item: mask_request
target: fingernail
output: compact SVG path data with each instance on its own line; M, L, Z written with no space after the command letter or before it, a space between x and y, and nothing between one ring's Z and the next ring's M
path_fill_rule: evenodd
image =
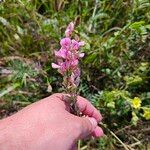
M95 129L97 125L97 122L95 118L91 117L87 117L86 116L87 120L88 118L91 123L93 127L93 129Z
M102 137L104 135L103 130L99 131L101 130L95 132L95 137Z

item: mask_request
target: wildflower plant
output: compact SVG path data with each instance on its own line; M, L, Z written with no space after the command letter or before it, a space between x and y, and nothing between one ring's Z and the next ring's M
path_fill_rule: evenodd
M55 54L56 59L57 63L52 63L52 68L57 69L58 69L58 71L63 77L63 84L66 94L68 94L68 96L63 98L71 105L71 112L77 114L77 108L75 104L76 102L77 94L77 90L80 80L80 75L79 62L80 58L84 57L84 53L82 53L79 51L80 47L84 46L84 42L83 41L79 41L79 38L74 39L72 38L72 34L74 30L74 24L72 21L67 27L66 31L65 32L65 38L61 39L60 43L61 47L59 50L54 52Z

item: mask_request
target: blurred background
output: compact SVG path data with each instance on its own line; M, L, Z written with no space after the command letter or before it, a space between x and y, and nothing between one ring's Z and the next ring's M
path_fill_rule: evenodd
M85 53L85 57L80 62L81 73L82 72L80 85L78 89L79 93L90 101L99 109L103 116L103 123L101 126L105 132L105 137L98 139L90 139L85 141L81 141L77 144L79 150L130 150L150 150L150 59L150 0L1 0L0 3L0 119L10 115L30 104L56 92L62 92L62 77L56 70L51 68L51 62L54 62L54 50L60 49L59 41L64 36L64 32L67 26L71 21L75 22L76 28L75 33L87 44L80 50Z

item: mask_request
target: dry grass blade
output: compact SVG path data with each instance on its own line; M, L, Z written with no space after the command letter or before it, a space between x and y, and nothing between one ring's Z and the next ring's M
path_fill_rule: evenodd
M9 93L18 87L19 87L20 84L17 83L9 87L5 90L1 92L0 93L0 97L2 97L7 94Z

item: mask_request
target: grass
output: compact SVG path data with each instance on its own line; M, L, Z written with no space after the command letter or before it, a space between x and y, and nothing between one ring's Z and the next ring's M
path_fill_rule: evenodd
M86 42L86 46L82 50L86 54L80 65L82 72L81 83L79 89L79 93L90 100L101 112L103 116L103 125L101 125L105 131L105 135L102 139L81 141L80 145L80 149L109 149L113 150L120 149L134 149L147 150L150 148L149 123L149 118L144 115L146 111L150 112L150 98L149 83L150 75L149 64L150 56L149 51L150 47L149 43L150 37L150 4L149 0L118 0L114 1L106 0L93 0L89 1L85 0L30 0L29 2L24 0L5 0L0 3L0 118L5 117L34 102L55 92L62 92L61 83L61 76L56 71L51 68L51 64L54 60L53 56L54 50L59 49L59 40L63 37L64 30L69 22L74 21L76 25L76 34L80 36L82 40ZM133 103L134 97L138 97L141 102L141 106L137 109L134 108Z

